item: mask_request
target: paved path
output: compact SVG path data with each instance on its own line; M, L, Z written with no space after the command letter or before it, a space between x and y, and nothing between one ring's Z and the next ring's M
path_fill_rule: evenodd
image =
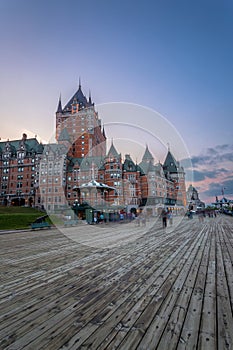
M63 234L56 229L5 234L0 235L1 252L0 327L0 349L52 349L99 349L143 350L192 349L215 350L233 349L233 218L225 216L208 219L203 223L185 218L178 226L164 230L160 228L161 223L147 223L147 227L121 224L116 225L90 226L63 229Z

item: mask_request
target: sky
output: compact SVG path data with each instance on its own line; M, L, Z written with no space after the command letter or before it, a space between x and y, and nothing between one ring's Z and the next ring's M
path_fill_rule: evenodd
M233 198L233 117L233 2L229 0L199 0L195 1L179 0L146 0L142 2L130 0L33 0L0 0L0 97L1 139L19 139L24 131L30 136L37 135L39 140L49 141L53 138L55 130L55 114L60 94L63 106L77 90L80 76L83 93L88 95L90 89L92 98L111 138L117 138L113 131L112 123L127 123L132 143L138 141L138 130L145 127L147 134L151 133L159 139L162 133L154 117L148 117L148 111L152 111L171 128L182 142L186 153L192 157L193 184L199 192L200 199L207 202L215 201L215 196L222 197L222 188L227 198ZM110 105L112 111L117 103L126 106L132 105L143 106L144 113L136 118L125 116L124 120L113 113L113 117L105 113ZM167 142L174 155L182 158L173 139L169 140L165 137L161 142L166 147ZM154 150L153 140L143 135L139 145L148 144L149 149ZM129 153L125 148L121 153ZM141 154L133 156L140 159ZM128 148L123 141L122 147ZM187 173L191 170L188 164Z

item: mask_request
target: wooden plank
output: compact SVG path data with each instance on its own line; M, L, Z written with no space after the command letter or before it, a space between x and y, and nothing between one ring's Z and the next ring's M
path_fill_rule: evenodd
M204 348L208 350L212 350L217 349L216 320L216 259L216 238L214 229L211 226L211 230L210 245L211 243L209 258L206 280L205 288L205 292L202 311L201 315L201 319L199 335L198 340L198 348ZM217 226L213 227L217 230Z
M38 316L38 315L37 314L37 316ZM49 315L48 316L49 318Z
M91 305L91 313L92 311L92 314L94 309L96 313L96 310L97 306L95 302L94 301L94 305L93 308L91 304L90 307ZM86 315L84 316L87 317L87 310L86 309L81 312ZM140 260L138 262L140 265ZM60 333L63 333L61 331L60 329ZM138 261L138 256L137 259ZM47 338L48 340L48 337Z
M95 299L91 300L89 296L88 297L88 303L85 303L85 308L81 310L83 315L84 315L83 320L83 322L87 322L86 321L90 315L96 316L95 315L94 313L98 313L100 311ZM56 323L56 327L58 331L52 327L48 328L47 336L45 337L43 334L43 338L49 340L51 338L49 334L52 334L53 340L56 341L61 341L60 336L63 340L64 338L67 334L67 330L65 329L57 328L57 321ZM81 329L80 333L78 335L79 339L83 339L84 336L88 336L91 329L91 331L96 328L89 325L88 327L88 331L85 329ZM41 346L41 341L40 336L34 343L34 347L36 344ZM127 278L125 281L126 288L130 288L126 286L129 284L130 286L130 282ZM128 297L129 291L123 293L125 299L126 298ZM105 304L106 306L106 296L105 297L101 302ZM141 265L141 258L140 260L136 259L137 263L137 264ZM109 297L114 300L114 295L110 294ZM99 323L99 321L92 320L92 323L97 324L95 323ZM79 321L79 326L81 322L81 320L80 316L78 319ZM131 262L131 269L135 269ZM87 308L88 304L90 304L90 308L88 310ZM123 292L122 288L118 293ZM96 296L101 300L100 295ZM138 288L136 284L133 288ZM54 344L51 340L50 342L52 342L52 346L53 348ZM74 346L78 346L77 341ZM130 258L131 260L131 255ZM77 320L77 315L76 318ZM76 331L77 333L77 328ZM106 295L106 291L105 294Z
M228 284L225 269L223 257L224 255L225 246L221 243L223 239L222 230L219 230L219 235L216 240L217 246L216 245L217 253L217 313L217 323L218 345L218 349L231 349L233 345L233 327L232 306L230 300ZM233 273L232 266L231 267L231 273Z
M198 246L197 243L201 236L200 234L187 250L181 249L179 257L172 270L164 279L164 283L158 281L157 285L162 289L155 290L150 301L138 316L133 325L126 334L125 330L119 332L108 346L107 349L113 349L117 343L118 345L124 349L133 349L137 347L143 335L143 339L145 339L145 333L150 327L151 333L148 330L146 342L148 348L153 348L151 341L151 336L154 340L160 337L160 332L162 332L167 313L173 308L174 302L179 294L180 288L186 277L187 272L191 266L187 263L193 253L193 248ZM140 345L143 349L144 344L140 342ZM153 326L149 327L153 322ZM125 322L122 324L127 325Z
M2 249L0 255L3 261L2 270L3 281L0 291L1 305L4 312L0 320L0 348L17 349L92 349L105 350L116 349L145 350L170 348L185 349L217 349L233 347L232 338L232 278L233 218L222 216L215 219L207 219L204 224L199 224L195 217L192 221L184 219L177 228L164 231L158 228L158 224L148 226L144 232L142 227L129 227L122 225L115 225L116 229L106 227L95 233L95 238L101 246L104 237L113 242L111 235L120 234L116 241L126 238L120 245L105 249L97 249L74 243L57 231L13 234L0 237ZM92 228L88 228L88 232L92 235ZM121 233L123 227L126 231ZM133 240L134 229L136 233Z
M203 233L203 239L191 263L191 266L184 284L181 289L175 305L170 316L159 343L159 348L176 349L181 337L181 332L183 329L183 325L188 314L192 321L192 326L189 332L191 332L191 336L189 336L189 345L191 350L196 347L196 338L198 337L200 320L200 316L202 308L203 299L207 266L207 262L206 255L207 257L209 252L208 237L208 233ZM193 342L190 342L192 338Z

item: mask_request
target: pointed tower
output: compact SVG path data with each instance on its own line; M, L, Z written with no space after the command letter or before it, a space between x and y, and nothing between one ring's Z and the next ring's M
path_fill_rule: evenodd
M107 159L108 157L110 161L114 161L121 160L121 154L118 153L113 143L113 139L109 150L107 154Z
M62 113L62 107L61 100L61 96L60 94L58 105L56 114L61 113Z
M144 154L142 158L142 162L147 163L151 162L152 163L154 162L154 158L152 154L149 150L149 149L147 144L146 147Z
M168 152L164 163L163 166L164 173L166 178L174 183L174 191L176 202L177 205L182 206L186 206L187 202L186 194L185 181L185 174L184 169L171 153L170 148L168 148Z
M59 136L60 133L62 129L62 125L64 121L62 106L61 99L61 95L60 93L59 102L58 100L58 105L56 113L56 140L58 140Z
M154 158L150 151L149 150L148 145L146 145L146 148L143 156L142 159L141 163L139 165L142 170L143 168L144 173L147 174L152 171L154 171Z
M163 165L164 172L167 177L171 176L169 175L172 174L176 174L178 170L178 165L176 160L170 151L170 149L168 149L168 152L165 161Z
M108 186L115 187L117 190L118 195L116 198L118 202L114 204L119 204L121 203L123 198L122 183L122 158L120 153L118 153L114 145L112 139L112 142L109 150L105 159L104 168L105 166L105 182Z
M69 152L74 158L82 158L88 156L106 156L106 138L101 129L101 121L98 116L98 114L92 101L90 93L89 94L89 101L83 93L81 85L81 79L79 78L78 89L62 109L61 98L60 96L58 106L56 113L56 141L61 142L60 134L62 133L63 129L66 129L66 133L68 133L72 148ZM63 139L64 132L62 136Z

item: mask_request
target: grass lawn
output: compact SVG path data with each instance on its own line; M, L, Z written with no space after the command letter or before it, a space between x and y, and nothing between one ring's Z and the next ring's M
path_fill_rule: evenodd
M39 217L46 215L46 213L44 212L39 211L33 208L27 207L1 207L0 205L0 230L17 229L21 229L30 228L30 224L34 221ZM48 217L46 220L50 221Z

